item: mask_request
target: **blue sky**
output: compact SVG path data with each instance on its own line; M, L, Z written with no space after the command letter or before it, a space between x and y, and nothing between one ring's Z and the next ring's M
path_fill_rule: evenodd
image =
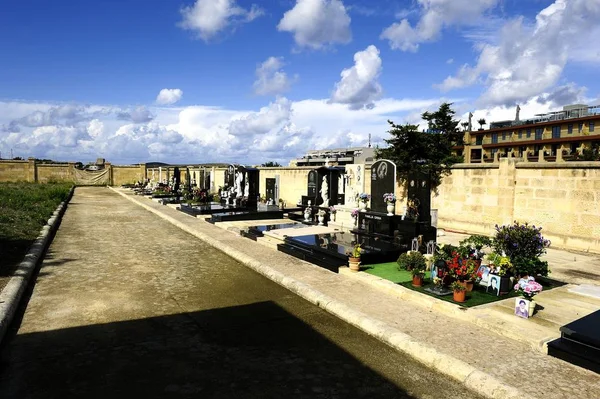
M3 158L11 149L15 155L87 162L101 155L114 163L132 163L149 161L261 163L272 159L284 163L310 149L364 145L370 132L376 144L386 137L387 121L419 123L422 111L435 109L443 100L454 101L458 119L470 112L489 120L513 118L515 105L520 103L522 116L553 110L577 101L594 105L600 91L597 69L600 63L599 27L600 3L580 0L415 0L411 1L321 0L277 0L265 1L229 0L123 0L81 1L5 0L0 8L0 142Z

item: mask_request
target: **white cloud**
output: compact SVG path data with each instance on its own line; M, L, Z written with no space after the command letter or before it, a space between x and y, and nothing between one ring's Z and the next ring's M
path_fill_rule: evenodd
M92 161L100 156L116 164L158 161L177 163L230 162L257 164L267 161L276 161L284 164L312 149L366 145L369 133L373 135L372 143L381 143L388 129L387 119L403 122L405 113L437 104L439 99L404 100L384 99L377 101L374 109L351 110L346 104L331 103L328 99L295 101L280 97L256 111L243 111L207 106L173 107L147 107L155 118L151 122L135 123L119 119L119 113L127 112L120 108L93 105L85 107L85 112L73 122L62 120L68 124L33 127L19 125L21 132L0 131L0 150L4 156L13 148L15 156L46 158L65 161ZM0 102L0 123L10 125L12 113L20 119L36 112L46 112L57 104L30 104L14 102Z
M449 76L438 87L444 91L468 86L479 83L484 84L486 89L479 100L481 106L509 104L526 100L555 86L559 80L568 61L573 59L573 53L579 51L585 45L592 53L600 51L600 42L585 39L593 32L598 30L597 21L600 17L600 3L583 0L557 0L538 14L534 25L528 25L521 16L506 23L499 34L498 44L483 44L479 45L480 53L475 66L466 64L461 67L455 76Z
M350 27L351 20L343 3L341 0L297 0L295 6L286 12L277 27L278 30L293 33L295 42L300 48L320 49L338 43L345 44L350 42L352 38Z
M253 4L250 10L245 9L237 5L235 0L196 0L192 6L184 7L181 11L183 19L179 24L181 28L193 31L202 39L207 41L228 27L251 21L264 14L264 11L257 6Z
M332 102L337 103L348 104L352 109L369 108L374 106L373 102L381 97L382 93L382 88L378 81L381 70L382 61L379 55L379 51L375 46L369 45L364 51L355 52L354 59L355 63L353 67L345 69L341 72L341 80L337 82L331 97Z
M131 121L135 123L146 123L151 121L154 117L148 108L143 106L139 106L131 110L122 110L117 113L117 118L122 120Z
M417 0L420 7L420 18L416 25L412 26L408 19L404 18L384 29L380 36L381 39L388 39L391 49L399 49L403 51L417 51L420 43L437 40L444 27L471 25L479 23L485 12L493 8L498 4L499 0Z
M242 118L233 120L229 126L229 133L235 136L251 136L266 133L279 126L290 119L292 102L284 97L278 97L276 101L269 104L269 106L261 108L259 112L252 113Z
M165 88L160 91L156 99L156 103L160 105L171 105L177 103L182 98L183 92L181 89L169 89Z
M253 85L255 94L260 95L268 95L281 94L289 90L291 84L297 80L297 75L290 79L282 69L283 65L284 65L282 57L270 57L256 68L256 79Z

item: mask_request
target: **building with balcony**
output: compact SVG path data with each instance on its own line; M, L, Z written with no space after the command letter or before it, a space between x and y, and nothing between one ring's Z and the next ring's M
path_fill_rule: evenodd
M544 114L539 114L532 118L521 120L508 121L490 122L490 129L465 132L465 147L456 148L457 152L463 153L466 163L475 163L494 162L503 157L520 158L525 161L533 162L542 161L567 161L576 159L577 154L582 154L584 149L591 148L594 143L600 143L600 105L592 106L581 104L564 106L562 111L557 111Z
M368 147L351 147L351 148L320 150L312 150L307 152L307 154L300 158L295 159L290 162L290 166L312 166L316 167L323 166L331 166L351 164L370 164L374 162L375 154L374 148Z

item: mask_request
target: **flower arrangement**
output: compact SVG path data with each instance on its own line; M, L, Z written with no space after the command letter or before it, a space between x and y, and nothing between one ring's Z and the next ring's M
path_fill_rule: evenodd
M523 279L519 280L517 284L514 286L514 290L527 299L531 301L534 296L543 290L543 286L535 281L534 277L528 277L527 279Z
M366 202L371 198L370 194L365 193L361 193L357 195L358 200L365 202Z
M540 256L546 253L546 248L550 246L551 242L543 237L541 233L542 228L534 225L522 224L516 221L511 225L496 226L496 234L494 238L493 245L494 250L498 253L502 253L508 257L513 265L516 273L522 276L539 274L546 276L549 272L547 262L540 260Z
M442 287L443 283L443 279L437 276L433 278L433 282L434 284L438 289Z
M331 214L335 214L337 212L337 208L336 210L335 206L331 206L330 205L329 210Z
M361 254L363 250L360 244L354 244L353 248L349 251L346 254L351 257L356 258L360 258Z
M353 209L350 214L351 216L352 217L356 219L358 217L359 213L359 209Z
M327 214L325 210L321 209L318 212L318 216L324 217Z
M408 200L407 203L406 212L405 214L406 218L411 219L416 221L417 220L419 216L419 212L418 210L420 203L418 199L414 199L412 200Z
M392 204L397 201L395 194L391 193L386 193L382 195L384 200L387 204Z
M508 256L503 256L496 253L492 251L487 257L490 264L490 273L499 275L500 276L504 276L508 274L514 274L514 269L513 265Z
M453 277L460 281L464 281L475 280L477 276L477 264L474 259L470 258L461 258L461 255L457 252L453 252L452 259L446 262L448 267L448 274Z

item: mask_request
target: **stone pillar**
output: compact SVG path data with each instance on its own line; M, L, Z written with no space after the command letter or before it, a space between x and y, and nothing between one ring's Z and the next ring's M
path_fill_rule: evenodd
M28 161L28 180L26 181L33 182L37 182L37 166L35 158L29 156Z
M504 158L499 162L498 193L498 225L507 224L511 224L514 219L515 184L516 178L516 160Z
M108 169L109 176L108 183L109 186L113 186L114 185L113 176L113 170L112 165L110 162L106 162L105 164L105 168Z
M146 181L147 177L147 173L146 164L144 163L140 163L140 174L142 183L144 183Z
M471 150L469 145L465 145L464 148L464 163L471 163Z
M498 163L499 161L499 153L498 151L493 154L493 163Z
M545 162L544 151L544 149L542 149L538 151L538 162Z
M557 148L556 158L555 162L564 162L563 155L563 151L562 147L558 149Z

